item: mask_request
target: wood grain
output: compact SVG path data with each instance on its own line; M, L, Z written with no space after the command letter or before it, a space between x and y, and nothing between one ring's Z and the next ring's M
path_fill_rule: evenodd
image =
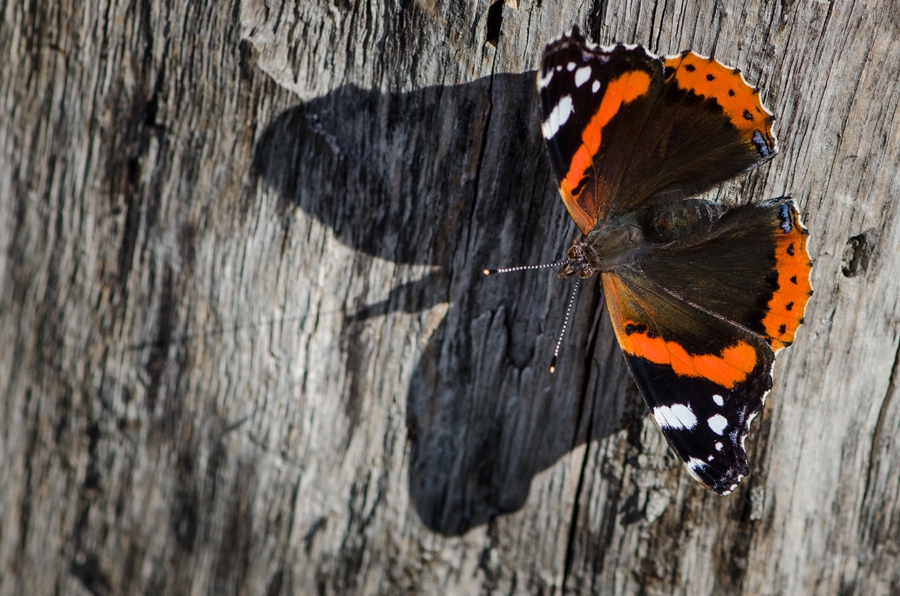
M5 3L0 38L0 385L0 594L168 593L325 594L900 594L900 231L896 197L900 195L900 21L892 2L671 3L414 0L161 3L112 1L101 5L61 2ZM796 198L809 229L815 293L797 340L777 361L774 391L748 442L753 471L732 496L719 499L686 476L652 422L617 349L596 283L584 284L555 376L546 372L571 287L546 270L484 279L481 268L557 261L577 232L559 200L539 132L534 76L544 44L575 23L595 41L640 43L661 54L691 48L741 68L778 118L779 156L710 195L732 204L788 194Z

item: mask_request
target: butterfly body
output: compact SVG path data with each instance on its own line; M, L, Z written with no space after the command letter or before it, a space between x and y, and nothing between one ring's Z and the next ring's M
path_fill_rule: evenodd
M542 129L563 202L582 234L570 248L557 276L585 278L599 272L612 325L629 367L661 430L689 472L708 488L724 496L749 472L743 442L772 385L771 372L775 353L792 342L812 290L809 281L811 263L806 249L807 233L790 198L729 207L693 196L770 159L777 153L771 115L737 70L690 52L660 59L638 46L599 47L589 43L575 30L548 44L537 79L542 102Z
M566 263L560 268L558 276L562 279L576 275L584 279L596 272L612 272L622 267L639 267L642 259L656 250L662 249L680 241L687 242L702 237L710 232L712 227L725 211L721 204L703 200L686 200L673 205L662 204L641 211L626 213L618 217L601 220L591 231L575 241L569 250Z

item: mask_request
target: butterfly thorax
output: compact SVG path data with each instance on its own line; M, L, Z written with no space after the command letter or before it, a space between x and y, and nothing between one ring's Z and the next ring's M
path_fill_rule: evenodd
M700 199L690 199L671 204L659 204L646 209L599 221L593 230L577 239L567 252L567 260L557 273L560 278L567 278L576 275L582 278L590 277L595 272L611 271L633 264L643 255L655 248L674 243L689 243L691 236L702 239L725 211L723 205Z

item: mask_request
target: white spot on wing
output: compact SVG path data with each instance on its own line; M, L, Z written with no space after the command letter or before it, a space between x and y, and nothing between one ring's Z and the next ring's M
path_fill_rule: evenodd
M592 85L592 93L596 93L600 88L601 86L600 82L595 80L593 84Z
M551 69L547 71L546 75L538 74L537 83L539 89L545 89L550 83L553 77L554 71Z
M556 106L552 110L547 118L542 124L542 130L544 138L548 140L555 136L561 126L565 124L572 112L572 97L567 95L562 97Z
M723 447L723 443L719 442L716 442L715 444L715 448L717 451L721 451Z
M576 70L574 77L575 84L577 88L582 86L590 77L592 71L590 66L585 66Z
M688 459L687 464L688 466L693 472L698 473L704 470L708 465L707 463L699 459L692 457Z
M576 67L576 63L574 62L569 62L566 67L569 72L573 71Z
M696 417L688 406L681 404L676 404L670 407L668 406L661 406L654 408L653 413L655 418L660 426L664 428L679 429L691 429L695 427L697 423Z
M723 396L722 396L718 394L714 394L712 397L713 401L719 406L723 406L724 402L723 400Z
M723 435L724 431L728 426L728 422L726 418L720 414L716 414L708 419L708 425L715 433L719 435Z
M687 470L693 477L702 483L704 483L703 479L701 479L699 473L708 467L708 463L696 458L689 458L685 463L684 461Z

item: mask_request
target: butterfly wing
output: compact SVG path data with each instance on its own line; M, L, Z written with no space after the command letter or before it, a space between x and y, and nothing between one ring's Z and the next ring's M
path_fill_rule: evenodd
M811 291L809 283L810 262L806 249L806 233L791 200L777 200L727 211L705 231L661 243L639 259L635 266L601 274L612 325L636 382L666 438L689 472L708 488L722 495L729 494L748 471L744 441L753 418L757 415L772 384L771 373L775 352L792 341Z
M692 52L665 58L665 76L663 88L641 133L641 139L631 154L629 167L623 176L614 207L620 210L633 210L642 204L678 200L704 192L744 171L758 166L772 158L777 152L776 140L771 128L774 118L761 102L758 90L747 84L738 70Z
M741 326L764 338L775 352L789 345L803 319L806 304L812 292L809 278L812 264L807 249L808 234L792 199L783 198L728 209L714 224L709 231L688 235L675 241L658 243L656 248L641 258L640 267L643 274L668 291L704 309ZM648 210L651 231L660 215L678 211L676 206ZM706 202L697 200L681 203L688 204Z
M640 138L639 130L648 117L662 89L663 79L663 65L659 59L639 47L614 46L607 48L589 44L575 27L572 32L550 43L545 51L537 80L541 101L542 131L554 171L559 182L559 191L571 216L583 233L589 232L608 211L621 179L629 168L629 158Z
M589 43L575 27L572 32L548 44L537 76L542 108L542 130L563 201L579 228L586 234L607 214L637 210L642 204L683 199L704 191L770 159L776 153L776 141L771 129L773 118L760 101L758 92L747 84L738 71L689 51L663 60L637 46L600 47Z

